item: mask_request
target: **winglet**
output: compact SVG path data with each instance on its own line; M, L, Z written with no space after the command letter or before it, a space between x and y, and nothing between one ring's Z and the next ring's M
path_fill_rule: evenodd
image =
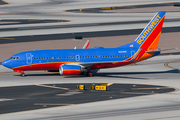
M87 49L88 48L90 43L90 39L89 38L85 44L82 49Z

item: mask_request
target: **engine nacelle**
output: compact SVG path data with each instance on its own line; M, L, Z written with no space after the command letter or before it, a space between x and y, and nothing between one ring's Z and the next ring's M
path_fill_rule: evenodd
M79 75L84 73L84 69L82 69L82 67L78 65L68 65L64 64L66 65L61 65L59 69L60 76L61 75Z

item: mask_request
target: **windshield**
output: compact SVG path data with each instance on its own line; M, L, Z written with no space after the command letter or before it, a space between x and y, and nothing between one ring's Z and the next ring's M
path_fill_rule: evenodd
M10 57L10 59L19 59L19 57Z

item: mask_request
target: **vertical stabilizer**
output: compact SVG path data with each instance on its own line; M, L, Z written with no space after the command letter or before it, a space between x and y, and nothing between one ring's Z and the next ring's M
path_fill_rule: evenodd
M166 11L160 11L156 13L156 14L144 29L134 42L133 42L135 46L139 49L141 49L141 51L136 59L138 61L140 61L148 58L152 56L155 53L147 53L144 51L149 51L156 50L158 49L158 45L160 37L163 24L165 17Z
M148 24L137 38L136 40L135 40L137 44L140 47L138 48L147 49L153 49L153 50L157 49L160 37L163 24L165 17L166 12L164 11L160 11L156 13L156 14Z

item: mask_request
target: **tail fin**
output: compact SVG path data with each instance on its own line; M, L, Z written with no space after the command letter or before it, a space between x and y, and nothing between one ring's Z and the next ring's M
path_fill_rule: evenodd
M140 48L144 49L153 50L157 50L160 37L163 24L165 17L166 11L160 11L156 13L156 14L148 24L137 38L135 41L136 41L137 45L137 47L138 45L140 50Z
M146 51L149 51L158 50L158 45L160 37L163 24L165 17L166 11L160 11L156 13L156 14L148 24L137 38L133 43L134 46L136 46L138 52L139 49L141 49L141 51L136 59L136 61L140 61L148 58L152 56L155 53L146 53Z

